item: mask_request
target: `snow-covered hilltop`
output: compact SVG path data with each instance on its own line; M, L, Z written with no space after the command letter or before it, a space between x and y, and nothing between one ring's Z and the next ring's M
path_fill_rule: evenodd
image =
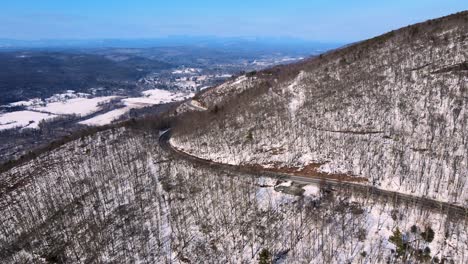
M257 165L273 168L294 167L299 169L309 166L317 167L316 173L327 173L367 179L367 184L381 188L468 206L468 73L468 11L411 26L296 64L278 67L250 74L214 89L210 89L195 97L198 103L212 110L193 115L176 129L172 141L176 146L196 156L225 163Z

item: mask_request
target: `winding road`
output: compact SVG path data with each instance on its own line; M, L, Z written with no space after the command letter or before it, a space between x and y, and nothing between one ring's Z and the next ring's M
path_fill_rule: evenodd
M342 188L350 192L363 194L375 198L383 198L395 204L412 204L416 206L433 210L443 213L455 218L468 220L468 208L423 197L409 195L407 194L380 189L373 186L349 182L339 181L338 180L299 176L280 172L275 172L253 168L220 163L200 158L179 150L175 148L170 144L171 130L169 129L160 134L159 143L162 149L172 154L193 164L221 171L229 172L247 176L263 176L285 180L290 180L296 183L303 184L309 184L325 186L334 189Z

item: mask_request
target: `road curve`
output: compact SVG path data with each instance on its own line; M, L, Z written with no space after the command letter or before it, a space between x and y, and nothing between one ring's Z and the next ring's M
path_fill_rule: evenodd
M302 184L313 184L324 185L333 188L344 188L349 191L389 199L395 204L406 203L429 209L432 209L455 218L468 220L468 208L427 198L396 192L380 189L373 186L366 185L329 179L306 177L277 172L227 164L219 163L210 160L202 159L179 150L175 148L170 144L171 130L169 129L160 134L159 143L162 149L193 164L223 171L232 172L248 176L263 176L285 180L290 180Z
M196 111L205 111L208 109L206 108L201 106L199 102L192 98L189 102L186 103L189 109ZM195 104L196 103L198 104Z

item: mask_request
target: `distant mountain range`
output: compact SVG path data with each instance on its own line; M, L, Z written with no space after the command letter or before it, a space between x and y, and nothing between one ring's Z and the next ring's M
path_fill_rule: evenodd
M259 49L272 51L273 50L286 50L284 49L307 51L327 50L341 46L346 43L323 42L302 40L293 38L239 37L232 37L228 38L209 36L171 36L163 38L143 39L50 39L30 40L0 39L0 49L22 49L37 48L42 49L53 48L55 49L60 48L64 49L71 48L143 48L160 47L183 46L194 46L216 48L237 49L241 48L251 50Z

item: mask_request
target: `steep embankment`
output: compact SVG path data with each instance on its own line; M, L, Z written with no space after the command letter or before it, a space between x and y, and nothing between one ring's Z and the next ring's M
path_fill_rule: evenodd
M368 183L380 188L422 196L468 206L468 107L468 11L411 26L293 65L282 66L245 76L199 95L196 100L210 109L190 116L180 123L174 134L172 144L196 156L221 162L235 164L260 165L279 169L302 168L310 174L329 173L333 176L339 175L366 178Z

